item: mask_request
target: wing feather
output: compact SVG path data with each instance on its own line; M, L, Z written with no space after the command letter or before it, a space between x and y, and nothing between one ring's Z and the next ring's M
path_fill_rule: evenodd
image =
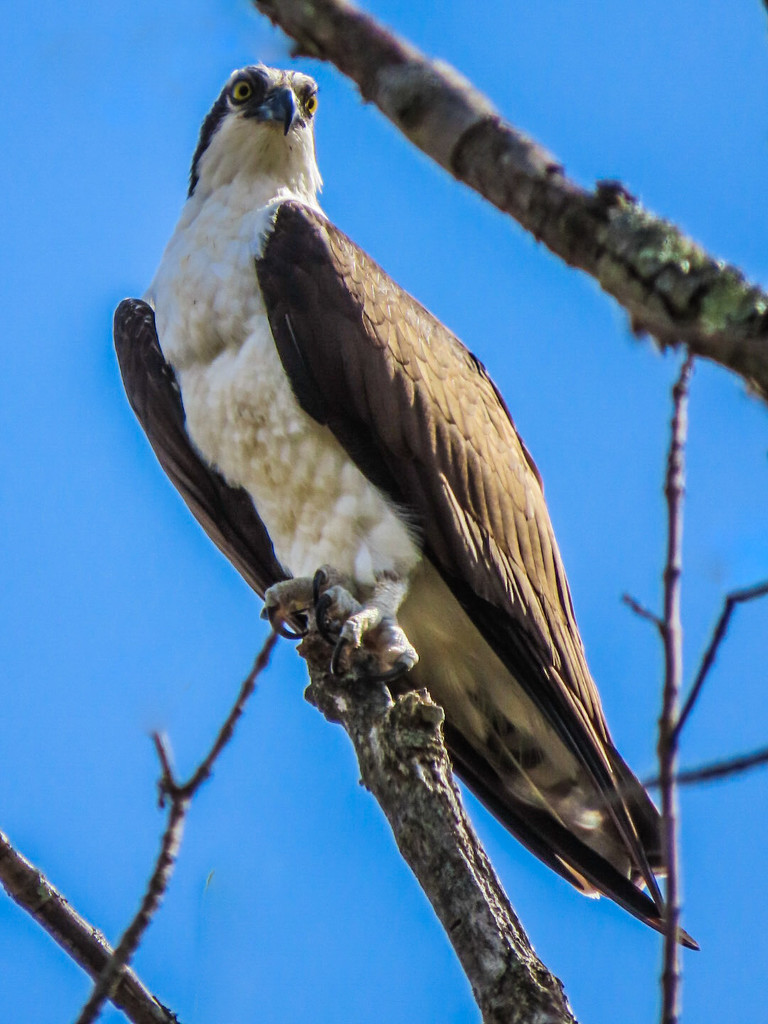
M424 550L474 623L590 775L637 868L660 902L648 855L657 866L656 813L648 799L635 801L632 812L617 792L617 764L598 695L587 666L563 566L551 526L536 465L518 435L506 405L482 364L429 312L393 282L375 262L319 213L291 201L280 206L274 228L256 268L278 350L289 376L292 372L283 354L287 342L285 324L300 349L308 378L322 398L327 424L362 471L405 509L422 534ZM293 389L307 413L312 409L302 398L307 382L297 381Z
M287 577L276 558L266 529L257 514L250 496L242 489L232 487L201 459L187 435L181 395L172 369L164 358L158 341L153 309L142 300L126 299L117 307L114 320L114 340L124 386L131 406L146 434L161 465L204 530L261 597L268 586Z
M502 400L483 367L451 333L393 281L350 240L315 212L291 202L283 204L257 270L281 357L286 317L315 386L323 396L329 424L344 445L351 434L358 435L352 456L366 472L376 463L386 464L393 498L418 514L424 532L425 546L443 574L467 580L476 595L506 613L527 638L538 686L540 669L556 661L564 679L547 695L561 706L579 705L595 742L608 737L598 695L587 667L560 558L537 473ZM471 535L480 541L467 546L465 538ZM305 389L295 388L300 402ZM510 591L521 598L510 601Z

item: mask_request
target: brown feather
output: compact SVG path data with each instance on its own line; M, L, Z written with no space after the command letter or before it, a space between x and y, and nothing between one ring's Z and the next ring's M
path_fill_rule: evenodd
M255 591L262 596L268 587L287 577L275 556L271 541L254 508L251 498L244 490L231 487L220 474L206 465L192 445L186 432L182 401L173 371L163 356L158 342L153 309L142 300L126 299L117 308L114 320L114 335L116 351L125 389L130 403L161 465L204 530Z
M625 848L633 877L643 879L661 904L652 868L659 868L658 814L612 745L596 688L586 663L565 575L535 465L517 433L508 410L481 363L438 320L398 286L370 258L320 214L291 201L282 205L256 270L281 358L288 324L301 351L307 375L291 381L298 400L310 411L302 396L316 392L322 395L328 425L359 467L405 509L422 531L424 550L471 620L586 771L618 844ZM520 816L502 785L480 783L476 764L467 780L514 830ZM594 883L596 867L585 868L574 851L554 851L547 861L564 873L582 872ZM614 868L600 888L626 905L626 893L616 893ZM646 920L653 916L652 903L641 893ZM622 797L625 784L633 795L632 801ZM572 866L556 867L561 857Z

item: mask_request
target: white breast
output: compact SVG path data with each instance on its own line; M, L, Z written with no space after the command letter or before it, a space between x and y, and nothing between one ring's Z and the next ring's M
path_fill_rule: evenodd
M209 195L203 202L189 200L146 297L155 307L160 345L179 378L190 436L207 462L216 466L231 484L243 486L251 495L284 567L296 575L312 575L325 562L367 584L376 572L386 570L408 575L419 559L417 546L387 500L355 467L328 429L319 425L300 409L279 359L257 283L254 262L274 221L276 202L255 208L253 192L236 182Z

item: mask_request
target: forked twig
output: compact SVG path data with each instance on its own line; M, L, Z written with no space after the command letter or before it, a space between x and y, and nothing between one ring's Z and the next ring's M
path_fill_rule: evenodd
M768 594L768 581L728 594L682 711L678 710L682 675L682 629L680 617L680 586L682 566L682 538L688 389L694 358L689 353L673 390L673 414L665 484L668 518L667 554L664 575L664 612L658 616L628 594L622 600L638 615L654 625L662 637L665 657L665 677L658 743L659 775L644 785L661 789L663 854L667 872L662 984L662 1024L677 1024L679 1017L680 968L678 943L680 910L677 840L677 786L728 777L768 762L768 747L745 755L682 771L676 768L680 735L700 695L737 605Z
M154 868L138 911L99 976L88 1000L77 1019L76 1024L90 1024L97 1019L104 1004L121 978L124 969L134 954L166 891L173 871L189 805L197 790L210 775L215 761L231 738L236 724L243 713L247 701L255 689L256 680L266 666L277 639L277 634L273 631L262 648L209 752L186 783L180 783L175 779L166 742L158 733L152 735L161 765L162 772L159 784L161 807L167 798L170 802L167 822Z

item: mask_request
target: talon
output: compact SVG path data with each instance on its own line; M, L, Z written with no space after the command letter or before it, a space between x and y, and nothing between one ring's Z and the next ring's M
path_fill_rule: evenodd
M367 675L366 678L370 681L376 683L388 684L400 678L409 672L414 663L411 659L404 658L392 668L383 673L375 675Z
M349 640L342 636L340 636L335 645L330 664L330 671L332 675L339 676L343 674L344 670L341 664L342 656L350 644Z
M329 610L333 603L333 597L326 592L320 596L316 602L315 609L315 618L318 631L325 641L335 646L338 639L338 632L331 629L329 625L327 615Z
M290 640L301 640L306 634L306 629L302 632L296 632L290 629L286 626L278 606L272 606L267 609L266 605L262 612L262 616L267 618L273 630L283 637Z
M322 567L316 571L312 581L313 603L316 607L320 600L322 592L321 588L326 587L330 580L329 576L325 569Z

